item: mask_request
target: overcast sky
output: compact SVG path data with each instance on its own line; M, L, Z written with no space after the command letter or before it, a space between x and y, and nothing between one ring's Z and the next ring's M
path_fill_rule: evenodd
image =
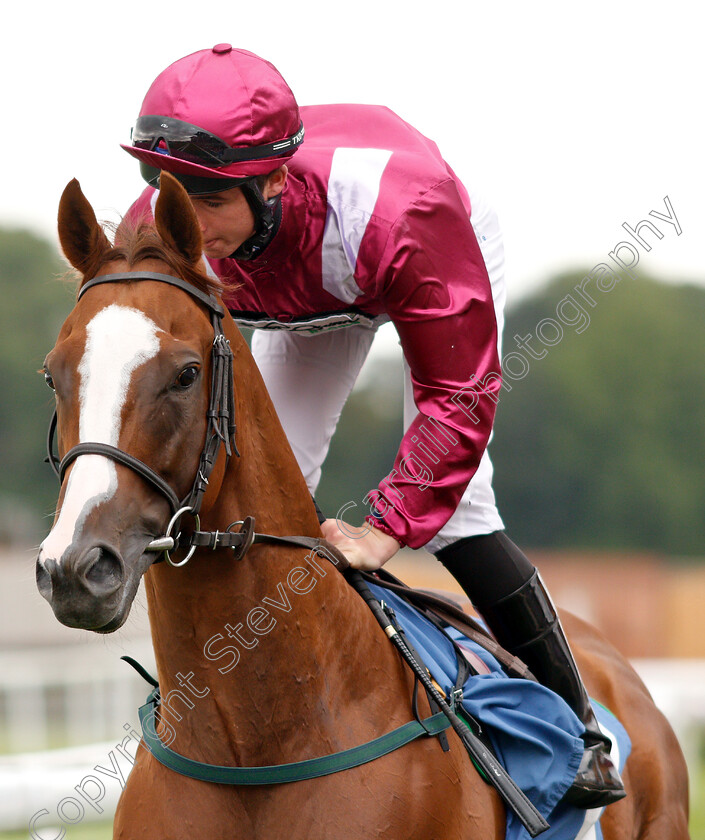
M621 223L637 224L653 210L665 213L664 197L668 195L683 233L677 236L673 225L657 222L664 235L641 260L641 268L666 279L704 280L702 242L705 225L703 202L703 14L698 4L683 0L666 3L630 2L515 2L355 0L349 4L308 0L149 3L131 0L110 4L69 0L46 7L28 3L13 5L14 19L7 18L0 37L4 125L0 225L31 228L54 239L56 208L63 185L76 176L100 217L115 220L142 189L137 163L122 150L150 82L169 63L191 52L225 42L254 51L276 64L302 104L346 101L384 103L437 142L447 160L466 183L478 185L494 202L505 229L510 299L518 299L549 274L567 267L590 267L602 261L626 235Z

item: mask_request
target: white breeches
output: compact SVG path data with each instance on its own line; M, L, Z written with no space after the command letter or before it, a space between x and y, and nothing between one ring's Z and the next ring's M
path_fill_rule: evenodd
M370 349L375 333L375 329L357 325L313 335L279 330L257 330L253 336L252 351L310 491L314 494L321 476L321 469L340 415ZM432 553L462 537L491 533L504 527L496 506L492 487L493 467L486 451L455 512L439 532L424 548ZM505 297L504 282L504 257L501 233L495 213L478 197L472 196L473 224L490 278L497 319L499 352L501 358L501 335ZM418 412L414 399L408 367L404 362L404 429L408 427Z

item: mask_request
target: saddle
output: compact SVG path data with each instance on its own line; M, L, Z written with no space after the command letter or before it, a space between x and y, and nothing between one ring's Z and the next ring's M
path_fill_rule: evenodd
M222 767L200 763L178 754L162 743L153 723L161 702L157 683L135 662L123 656L155 687L140 712L144 741L157 760L176 772L208 782L241 785L279 784L315 778L367 763L422 736L436 736L445 750L445 729L454 729L483 778L494 786L507 808L507 840L519 840L528 833L533 838L549 828L548 815L557 840L575 839L586 813L561 802L573 781L583 754L582 725L564 701L538 683L524 663L501 648L476 619L465 613L451 595L408 587L383 569L373 574L352 570L344 557L334 546L319 538L256 534L251 517L242 524L241 531L217 535L235 552L256 543L286 544L306 548L329 560L365 601L385 633L414 673L413 720L368 742L345 751L300 762L268 767ZM416 701L419 686L426 691L431 707L431 717L421 718ZM212 539L210 532L195 532L191 539ZM620 755L628 755L629 743L625 732ZM611 734L621 726L613 719L608 722Z
M374 573L361 572L362 577L369 582L394 592L418 610L436 626L451 627L490 653L500 663L510 676L515 676L537 682L536 678L522 660L508 652L493 638L482 624L462 608L463 603L470 603L465 598L441 591L412 588L383 568Z
M564 796L572 784L583 756L582 724L563 699L537 681L524 663L501 648L477 620L463 611L458 600L444 593L410 588L384 570L372 574L359 572L375 601L429 674L435 686L441 688L447 704L473 731L538 813L538 819L514 797L498 789L508 808L505 840L522 840L528 835L535 836L550 827L553 840L572 840L585 835L602 813L600 809L585 810L565 801ZM608 733L616 748L613 755L621 770L630 750L629 736L609 711L597 704L596 712L601 728ZM471 648L485 669L468 667L462 658L466 648ZM468 749L474 764L477 755Z

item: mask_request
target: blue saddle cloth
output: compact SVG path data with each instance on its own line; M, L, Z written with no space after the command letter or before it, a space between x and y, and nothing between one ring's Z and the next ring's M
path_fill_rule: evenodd
M510 775L550 825L550 829L539 835L544 840L601 840L602 836L598 822L602 809L584 811L559 802L574 780L583 752L583 725L564 701L552 691L534 682L508 677L492 654L449 627L448 634L474 652L488 667L489 673L470 676L463 687L463 706L481 725L490 738L498 758ZM420 613L393 592L370 583L372 592L394 610L400 625L437 683L448 693L453 690L458 673L457 657L452 643ZM612 755L621 772L631 747L629 737L619 721L603 706L593 703L600 726L613 741ZM506 840L527 840L530 835L512 812L507 813Z

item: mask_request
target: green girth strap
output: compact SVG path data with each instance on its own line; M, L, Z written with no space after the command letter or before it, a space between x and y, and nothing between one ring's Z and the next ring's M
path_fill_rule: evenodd
M279 765L251 767L238 767L211 765L190 759L173 751L163 744L154 726L154 713L159 701L158 687L149 696L146 704L139 708L139 716L145 744L154 757L165 766L183 775L206 782L237 785L265 785L287 783L311 779L331 774L370 762L401 747L422 736L434 736L450 727L449 719L441 712L425 719L421 722L412 721L380 737L361 745L344 751L313 759Z

